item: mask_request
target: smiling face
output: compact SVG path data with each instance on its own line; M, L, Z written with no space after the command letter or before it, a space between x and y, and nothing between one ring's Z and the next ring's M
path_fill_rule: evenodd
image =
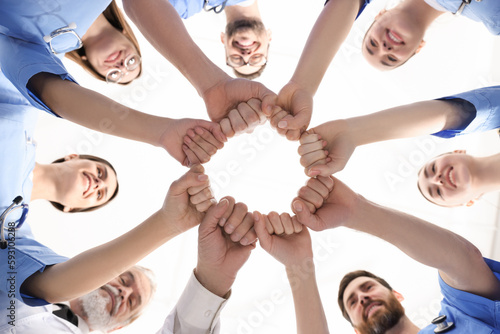
M383 11L377 15L374 22L365 35L362 45L362 53L365 58L371 65L380 70L388 70L396 68L406 62L410 57L419 52L421 48L425 45L423 38L425 31L412 24L412 21L405 18L397 8L387 11Z
M423 196L431 202L443 206L456 206L465 204L474 199L476 196L473 191L471 181L471 169L472 157L466 154L465 151L457 151L441 155L431 160L424 165L420 171L418 177L418 186Z
M403 298L398 292L392 291L371 277L362 276L354 279L348 284L344 292L343 299L344 307L357 333L364 334L377 334L384 333L391 328L393 328L405 314L404 309L400 302Z
M119 328L128 324L132 318L137 317L151 299L152 295L152 288L149 280L141 271L134 267L132 268L101 287L84 296L70 302L71 308L73 312L82 317L92 330L100 330L106 332Z
M85 56L96 72L105 77L110 70L117 69L121 70L124 75L119 83L126 83L135 79L141 73L141 65L136 63L135 69L131 70L127 70L127 66L131 69L130 59L137 55L136 59L140 59L139 52L130 39L124 33L109 25L108 29L103 29L98 37L92 39L84 44L85 50Z
M84 209L103 205L111 199L115 193L118 185L116 174L110 166L102 162L85 159L80 159L78 155L73 154L65 157L65 161L58 166L61 167L58 182L58 202L64 206L64 211L68 212L75 208Z
M227 64L232 67L238 72L244 75L250 75L260 70L266 63L268 56L269 43L271 40L271 30L266 30L261 20L251 19L246 20L238 20L227 24L226 29L226 33L221 33L221 40L225 47Z

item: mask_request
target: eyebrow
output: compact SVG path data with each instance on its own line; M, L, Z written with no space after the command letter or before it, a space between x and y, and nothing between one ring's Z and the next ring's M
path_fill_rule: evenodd
M108 177L108 173L107 166L103 164L103 165L100 166L103 168L103 178L101 179L106 180ZM105 187L104 190L104 194L103 198L108 198L108 187Z
M393 67L397 65L390 64L384 61L381 61L380 63L385 66L389 67Z

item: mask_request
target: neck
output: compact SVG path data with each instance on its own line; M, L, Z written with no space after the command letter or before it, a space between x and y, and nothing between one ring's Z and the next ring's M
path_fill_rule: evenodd
M226 19L227 23L229 23L238 20L252 18L256 19L261 20L261 16L257 4L257 0L255 0L253 4L249 6L243 7L244 6L235 5L229 6L225 8Z
M411 20L414 24L423 29L427 30L428 28L435 19L445 13L439 11L435 9L429 5L423 0L408 0L400 3L397 7L399 9L404 13L406 13L407 19Z
M416 334L421 330L415 324L411 322L409 318L408 318L405 314L400 320L394 327L387 331L386 330L386 334Z
M58 202L57 193L57 184L59 172L58 164L53 164L45 165L36 163L33 172L33 187L31 196L31 200L42 199Z
M500 153L494 155L485 157L474 157L475 164L474 165L475 169L471 173L473 178L472 181L473 185L477 188L480 194L487 192L500 190L500 173L498 173L500 166Z
M84 45L90 43L95 39L102 35L103 32L109 29L115 29L107 20L102 13L97 18L92 24L82 37L82 42Z

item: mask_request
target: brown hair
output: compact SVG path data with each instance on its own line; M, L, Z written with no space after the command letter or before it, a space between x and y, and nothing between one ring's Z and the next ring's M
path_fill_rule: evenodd
M367 277L372 278L387 288L391 291L393 290L391 286L383 279L367 271L363 270L354 271L349 273L345 275L341 281L339 286L338 299L338 304L345 319L352 324L351 320L348 314L343 301L344 295L345 290L350 283L355 279L359 277Z
M114 0L113 0L107 8L102 13L107 20L113 27L122 32L123 32L132 43L137 50L139 57L141 54L139 44L131 28L127 22L124 15ZM99 80L106 81L105 77L103 76L95 70L91 63L87 60L81 58L86 55L85 50L85 46L82 46L80 49L74 50L65 54L66 57L72 60L81 66L92 75ZM132 81L125 83L119 83L124 85L128 84Z
M86 208L74 208L68 213L84 212L88 212L93 211L106 205L117 196L119 189L119 184L117 179L116 189L109 199L109 200L102 204L97 206ZM102 158L91 155L79 155L78 159L84 159L98 162L102 163L106 165L117 175L116 171L110 162ZM65 212L62 204L56 202L50 201L50 202L58 211ZM64 157L51 162L54 163L62 163L66 161Z

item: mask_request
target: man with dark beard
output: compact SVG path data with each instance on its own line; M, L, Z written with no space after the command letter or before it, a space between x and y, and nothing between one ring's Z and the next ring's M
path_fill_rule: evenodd
M226 64L233 68L235 75L240 78L253 79L259 77L263 71L267 63L269 44L271 40L271 30L266 30L262 21L256 0L169 0L181 17L185 19L199 12L203 9L206 11L213 11L216 13L225 12L227 21L226 32L221 34L221 40L225 47L226 59Z
M310 179L306 186L299 190L299 197L293 200L292 207L299 222L316 231L342 226L374 235L394 245L420 263L438 269L439 273L439 283L443 297L440 313L445 319L435 319L432 324L420 329L407 317L400 303L403 299L402 295L393 290L386 281L368 272L362 271L353 272L346 275L340 285L338 301L344 315L351 323L358 334L421 334L442 333L453 334L500 333L500 263L483 257L475 246L459 235L413 216L372 203L360 195L355 193L338 179L333 178L334 185L332 191L325 191L324 178Z

